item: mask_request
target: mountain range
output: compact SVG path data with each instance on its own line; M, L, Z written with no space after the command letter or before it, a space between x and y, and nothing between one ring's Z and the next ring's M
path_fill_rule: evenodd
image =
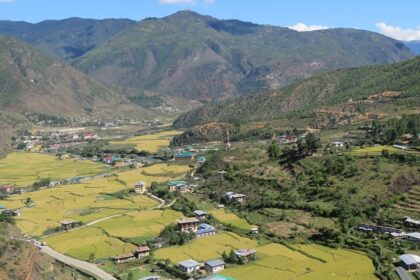
M191 11L182 11L163 18L148 18L138 22L124 19L95 20L74 18L58 21L46 21L36 24L4 21L0 22L0 33L16 36L37 47L66 61L99 81L113 85L145 90L152 94L200 101L205 103L279 88L294 81L331 70L373 64L384 64L402 61L414 56L403 43L376 33L352 29L332 29L307 32L298 32L289 28L257 24L235 20L220 20L213 17L201 15Z
M13 36L45 51L50 54L62 59L70 62L93 48L122 30L135 24L135 21L127 19L106 19L102 20L75 18L70 18L62 20L47 20L34 24L26 22L4 21L0 21L0 34Z
M420 56L407 61L389 65L366 66L357 68L343 69L319 75L293 83L281 89L249 96L242 97L207 105L182 115L175 120L174 127L181 128L191 127L213 122L238 122L245 123L253 121L271 120L295 115L295 119L300 116L310 116L313 110L324 108L330 110L337 106L342 106L346 111L352 105L368 106L376 100L382 103L381 96L391 96L393 109L399 104L407 108L418 108L420 105L418 97L420 93Z

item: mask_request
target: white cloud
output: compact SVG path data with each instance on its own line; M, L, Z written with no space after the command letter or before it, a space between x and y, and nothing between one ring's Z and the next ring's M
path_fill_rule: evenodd
M162 4L194 4L195 2L195 0L160 0L158 1Z
M377 28L379 29L381 33L385 35L393 38L399 40L409 41L416 40L420 40L420 26L415 29L403 29L397 26L388 25L388 24L381 22L380 23L376 23Z
M203 3L205 7L208 7L214 4L215 2L215 0L204 0Z
M300 32L309 31L320 30L324 29L328 29L330 27L319 25L307 25L303 23L300 22L294 25L290 26L289 27L289 28Z
M330 27L323 25L307 25L301 22L299 22L294 25L290 26L289 27L289 28L300 32L307 31L311 31L324 29L328 29Z

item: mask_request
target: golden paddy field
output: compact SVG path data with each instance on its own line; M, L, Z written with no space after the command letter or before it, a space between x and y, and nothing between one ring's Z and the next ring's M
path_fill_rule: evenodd
M144 240L158 235L162 231L165 226L175 222L179 218L183 216L181 212L169 210L149 210L129 213L103 221L88 227L82 229L48 237L42 240L59 252L81 259L87 259L91 253L95 253L95 258L107 258L117 254L122 254L131 252L135 246L128 243L122 242L119 238L129 238L136 237Z
M243 280L264 279L268 280L287 279L296 279L329 280L327 279L360 280L377 279L374 273L375 270L372 262L364 253L342 249L334 249L313 244L309 245L295 245L296 249L306 254L303 254L298 251L294 251L284 246L277 244L269 244L257 248L257 261L243 266L237 266L224 270L222 273L228 276ZM322 261L307 256L315 256L322 259Z
M364 253L342 249L334 249L316 245L296 245L294 250L288 248L282 245L273 243L262 245L258 244L255 240L244 238L232 233L224 233L226 232L207 237L193 240L186 244L181 246L177 246L156 250L154 256L158 259L169 259L173 262L177 262L188 259L194 259L201 262L211 259L220 258L223 252L230 252L231 249L250 248L257 250L257 260L247 265L237 266L224 270L222 274L238 279L245 280L263 279L267 280L288 279L313 279L317 280L332 279L377 279L374 275L374 267L372 262Z
M152 181L161 182L179 178L185 174L189 167L184 166L161 164L157 164L151 166L118 173L110 177L92 180L79 184L65 185L53 188L44 189L38 191L11 197L1 202L7 207L14 209L20 209L22 215L16 219L18 227L25 233L36 236L42 235L46 230L58 227L61 220L68 219L76 220L85 223L116 214L137 210L148 209L157 206L158 202L144 195L136 195L130 196L124 199L120 199L113 196L111 194L122 190L134 187L134 183L138 181L146 181L149 187ZM30 197L35 203L35 207L25 208L25 200ZM160 175L163 170L172 171L173 177L169 177Z
M153 134L144 135L132 137L122 141L111 141L110 144L113 145L133 145L136 150L140 151L144 150L153 153L157 152L160 149L169 146L171 138L182 133L182 131L170 130L172 131L165 131Z
M26 186L31 185L35 182L43 178L50 178L52 181L60 179L64 179L79 176L87 176L109 172L110 168L103 164L85 160L76 161L73 159L60 160L54 156L45 154L28 152L16 152L8 154L5 158L0 159L0 184L14 184L20 186Z

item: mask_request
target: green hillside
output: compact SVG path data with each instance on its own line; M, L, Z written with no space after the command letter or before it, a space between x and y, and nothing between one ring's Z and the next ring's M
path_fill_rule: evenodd
M369 96L389 91L395 91L402 94L393 98L394 104L398 103L415 108L419 106L420 86L420 57L408 61L391 65L371 66L341 70L309 78L295 83L276 91L238 98L232 101L225 101L205 106L180 116L174 123L174 127L189 127L214 121L228 122L237 121L243 122L278 119L291 114L308 115L311 110L319 108L331 108L338 105L346 106L352 100L363 100Z
M134 24L135 21L124 19L108 19L102 20L75 18L70 18L63 20L50 20L44 21L34 24L26 22L4 21L0 21L0 34L14 36L53 55L68 61L73 60L120 31Z
M270 89L274 89L298 79L329 70L371 64L383 64L401 61L413 56L407 47L400 42L372 32L350 29L333 29L309 32L298 32L287 28L256 24L234 20L220 20L188 11L183 11L161 19L151 18L143 20L131 27L124 30L77 59L73 64L78 68L101 81L122 86L139 87L162 94L204 101L218 100L239 95L259 92Z

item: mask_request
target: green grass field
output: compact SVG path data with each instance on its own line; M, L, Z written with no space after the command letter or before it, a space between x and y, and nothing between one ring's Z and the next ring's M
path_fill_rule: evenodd
M236 214L227 212L223 209L218 209L208 212L211 214L215 217L215 219L224 224L229 224L240 229L249 230L251 229L251 225L244 219L239 218Z
M86 176L109 172L110 168L103 164L85 160L80 160L76 161L72 159L60 160L55 156L38 153L26 152L16 152L8 155L4 158L0 160L0 184L14 184L20 186L26 186L31 185L35 182L43 178L49 178L52 180L64 179L77 176Z

